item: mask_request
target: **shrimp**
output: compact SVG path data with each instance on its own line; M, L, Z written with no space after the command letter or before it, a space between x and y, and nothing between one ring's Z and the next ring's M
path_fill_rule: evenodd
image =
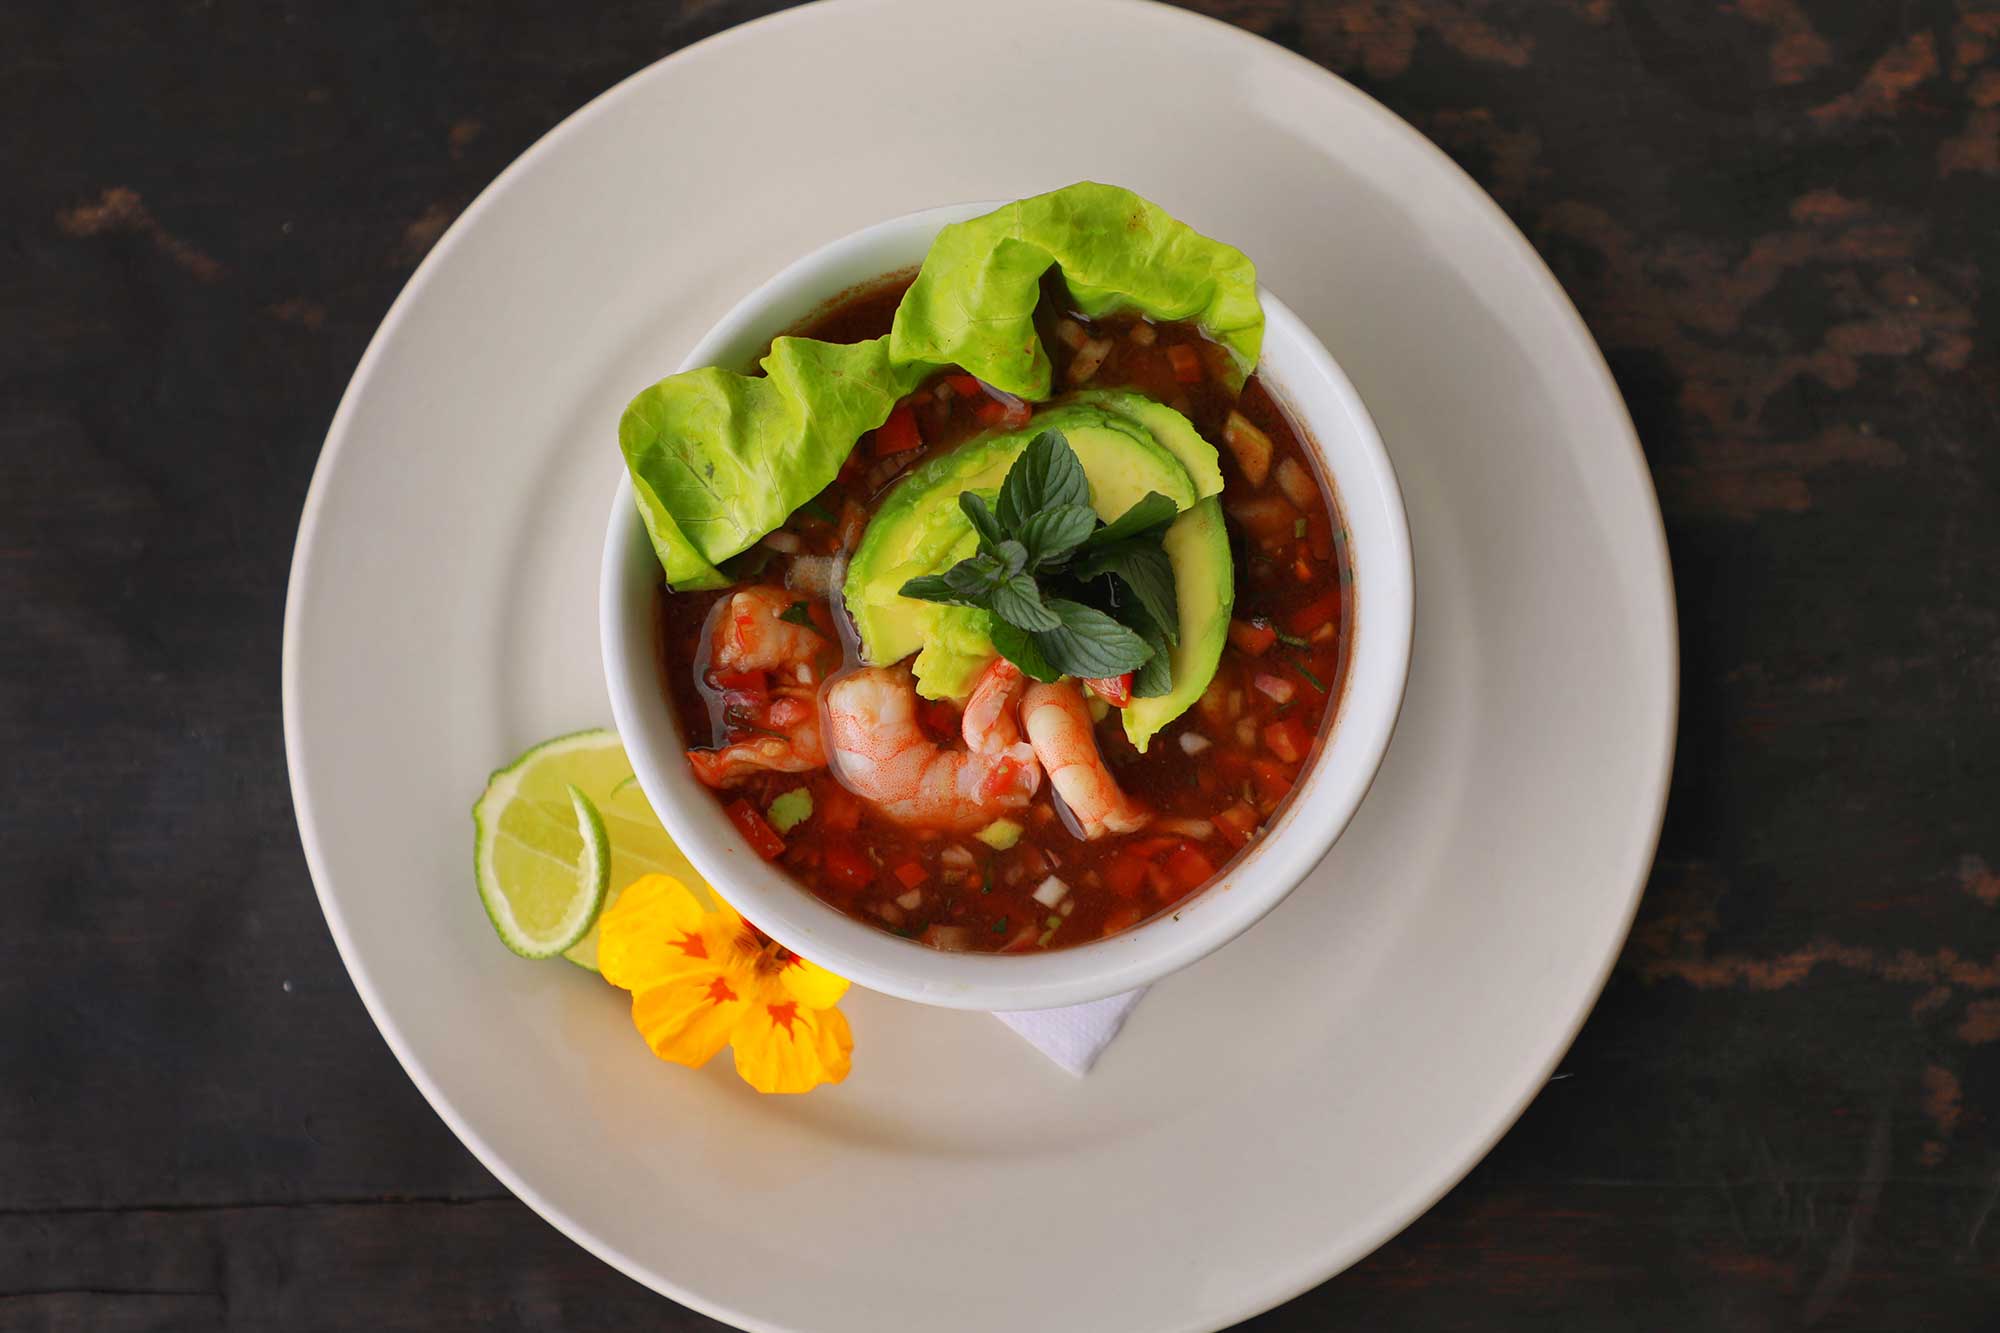
M1088 841L1109 833L1122 834L1138 831L1153 817L1150 810L1124 793L1106 767L1096 745L1090 713L1077 685L1067 681L1052 685L1036 683L1027 687L1020 703L1020 716L1034 753Z
M717 672L780 671L804 685L818 682L817 660L831 648L826 638L813 627L784 620L780 617L804 599L784 589L770 586L754 586L734 592L724 603L712 629L711 664Z
M908 670L898 668L866 668L834 681L825 692L832 750L845 783L888 818L902 824L953 831L973 831L1007 811L1025 808L1039 789L1042 774L1031 747L1021 740L1012 705L1023 679L1011 665L996 662L982 677L966 708L961 728L967 749L947 749L926 737L917 721L915 684Z
M689 750L686 755L698 779L711 787L726 788L766 772L807 772L824 767L827 761L820 733L818 710L811 691L786 687L757 713L757 724L769 734L756 734L713 750Z
M698 779L715 788L731 786L765 772L806 772L826 766L815 695L820 663L831 645L816 629L780 618L800 600L780 587L758 586L738 590L720 604L711 628L711 678L748 675L750 682L723 690L732 723L748 724L756 733L712 750L688 750L688 759ZM786 682L767 692L766 672Z

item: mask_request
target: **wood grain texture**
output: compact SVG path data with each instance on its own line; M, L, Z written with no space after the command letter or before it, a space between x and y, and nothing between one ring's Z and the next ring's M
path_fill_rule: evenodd
M1630 403L1663 497L1683 611L1685 701L1673 799L1659 863L1621 967L1561 1072L1492 1156L1424 1219L1349 1273L1246 1326L1255 1329L1967 1329L2000 1327L2000 241L2000 11L1972 0L1873 5L1545 0L1203 0L1195 5L1301 52L1362 86L1437 140L1490 190L1551 263L1603 345ZM373 1031L330 945L292 832L276 698L283 587L297 513L328 418L365 342L417 260L482 185L572 108L661 54L777 6L769 3L293 5L36 4L10 5L0 77L0 843L10 929L0 936L0 1330L717 1328L605 1269L506 1196L425 1107Z

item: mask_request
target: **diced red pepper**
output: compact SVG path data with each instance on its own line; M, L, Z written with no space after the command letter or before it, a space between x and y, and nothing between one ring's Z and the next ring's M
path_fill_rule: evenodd
M921 863L915 860L909 860L897 865L891 873L907 890L917 888L928 880L930 874Z
M914 412L909 403L899 403L883 424L875 430L873 451L879 456L892 455L920 448L924 445Z
M768 673L762 670L733 672L716 672L712 677L715 687L722 692L755 695L767 694L769 690Z
M1260 656L1276 642L1277 630L1262 618L1248 621L1232 619L1229 626L1228 635L1229 641L1240 650L1252 656Z
M1126 708L1131 702L1133 673L1128 672L1115 677L1101 678L1085 678L1085 683L1102 699L1113 707Z
M1184 845L1167 860L1164 868L1169 878L1182 893L1190 892L1204 884L1215 874L1215 868L1204 853L1191 845Z
M1291 613L1288 619L1288 629L1297 637L1306 637L1321 626L1337 619L1340 608L1340 591L1334 587Z
M874 863L848 840L830 840L824 845L823 856L825 875L837 886L850 890L858 890L872 883L877 872Z
M1258 791L1269 801L1275 803L1289 794L1293 786L1291 773L1285 766L1273 760L1259 757L1251 760L1252 777Z
M781 837L774 831L761 813L747 801L739 799L726 807L726 813L753 850L764 860L773 860L785 850L785 844Z
M1312 747L1312 734L1297 717L1286 717L1267 725L1262 732L1265 745L1276 757L1285 762L1295 764L1301 761Z
M1136 856L1126 855L1110 863L1103 871L1103 880L1107 889L1121 898L1132 899L1138 897L1146 878L1147 864Z
M1176 382L1184 385L1198 383L1204 378L1205 372L1199 352L1190 345L1181 344L1168 347L1167 355Z
M983 383L974 376L967 373L958 372L949 374L944 377L944 383L950 386L955 394L968 397L981 396L985 391Z

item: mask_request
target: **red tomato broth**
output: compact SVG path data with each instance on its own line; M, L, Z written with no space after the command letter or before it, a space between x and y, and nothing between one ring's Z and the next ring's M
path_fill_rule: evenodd
M1121 787L1159 813L1138 833L1086 842L1075 835L1046 780L1028 808L1007 815L1024 828L1016 845L996 850L973 836L907 828L882 818L827 768L808 773L763 773L713 794L738 829L749 828L757 850L834 908L892 933L947 949L1009 953L1087 943L1176 909L1250 851L1312 761L1337 708L1351 637L1348 555L1336 504L1296 425L1254 375L1237 395L1218 377L1228 354L1193 327L1119 315L1092 322L1067 309L1059 280L1046 284L1037 323L1054 367L1054 394L1078 387L1132 387L1184 413L1219 449L1237 596L1230 631L1214 681L1200 700L1138 753L1125 737L1114 707L1094 726L1099 751ZM909 468L984 431L1020 428L1034 407L953 370L936 374L898 407L903 420L863 437L838 478L782 528L781 552L764 543L737 558L744 581L790 586L801 561L849 552L878 501ZM718 746L759 732L757 681L719 677L707 667L714 609L732 591L662 592L660 623L665 685L690 746ZM807 336L850 341L886 333L910 274L851 292L796 331ZM834 634L838 593L796 592L830 645L819 678L854 666L851 635ZM1270 440L1264 485L1254 486L1224 435L1233 411ZM812 795L812 815L782 836L746 818L799 787ZM940 745L958 745L959 705L920 701L919 723ZM1288 458L1312 480L1313 505L1297 506L1276 478ZM1032 896L1050 874L1069 890L1054 909ZM1189 381L1190 355L1202 373Z

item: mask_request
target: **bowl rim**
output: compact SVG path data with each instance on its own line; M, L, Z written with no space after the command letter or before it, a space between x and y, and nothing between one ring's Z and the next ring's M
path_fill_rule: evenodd
M1181 907L1102 940L1028 956L938 951L846 916L749 851L683 763L680 737L658 675L654 599L661 581L624 467L620 466L600 571L600 651L614 719L641 790L691 863L723 897L778 942L860 985L912 1001L955 1009L1018 1011L1101 1000L1151 983L1227 944L1275 908L1329 852L1368 793L1391 740L1407 690L1414 626L1414 568L1407 518L1393 465L1364 403L1323 344L1283 302L1259 284L1266 324L1263 369L1275 350L1324 395L1311 416L1302 408L1293 376L1266 378L1266 387L1299 424L1351 535L1359 513L1369 532L1353 541L1354 636L1341 695L1293 794L1254 846ZM861 227L794 260L738 301L692 348L678 369L746 364L774 337L853 288L918 263L939 227L990 211L1005 201L980 201L921 209ZM1318 428L1334 423L1344 464L1338 469Z

